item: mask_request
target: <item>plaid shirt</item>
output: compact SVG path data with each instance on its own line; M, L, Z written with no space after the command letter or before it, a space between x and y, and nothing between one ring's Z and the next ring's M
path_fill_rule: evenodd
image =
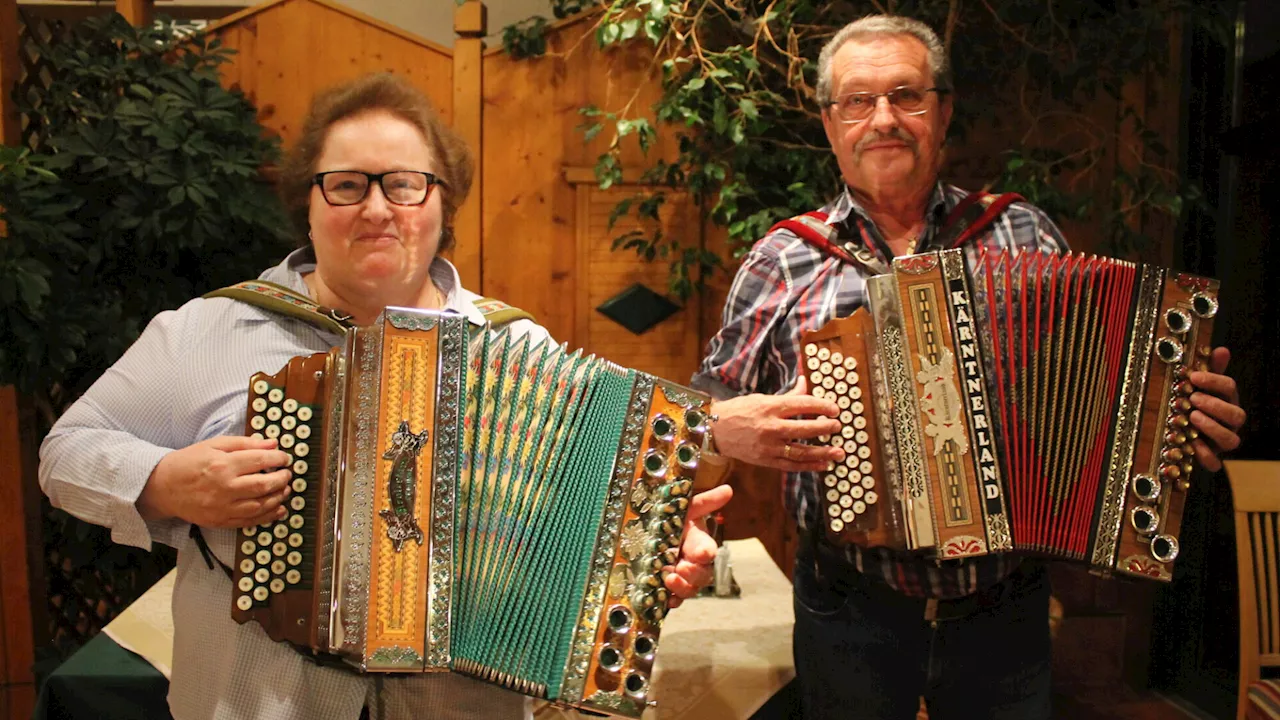
M800 338L837 317L846 317L865 304L867 271L818 251L787 230L777 230L760 239L744 259L730 290L723 312L721 329L713 339L692 385L721 399L748 393L783 393L795 384ZM881 578L898 591L910 596L948 598L967 595L999 582L1016 567L1017 557L999 553L966 560L939 562L878 548L866 550L849 545L842 554L860 572ZM967 247L1028 248L1065 251L1067 246L1059 231L1043 212L1027 203L1014 203ZM880 232L847 190L825 209L830 225L841 226L840 243L857 237L887 262L888 248ZM787 473L784 500L803 533L818 525L819 506L816 473ZM929 204L927 226L915 252L939 249L941 222L968 192L938 183Z

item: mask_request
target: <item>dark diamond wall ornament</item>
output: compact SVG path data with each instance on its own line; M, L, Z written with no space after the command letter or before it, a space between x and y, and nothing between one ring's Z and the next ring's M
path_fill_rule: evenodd
M597 310L635 334L640 335L668 318L682 308L640 283L636 283L602 303Z

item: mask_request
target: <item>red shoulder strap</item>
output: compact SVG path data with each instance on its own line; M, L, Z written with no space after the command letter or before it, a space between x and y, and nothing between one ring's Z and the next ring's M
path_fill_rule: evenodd
M1005 193L994 195L981 190L970 194L960 201L944 221L942 232L946 235L954 235L952 241L946 245L951 249L959 247L987 229L1012 203L1021 201L1025 199L1016 193Z
M827 213L820 211L812 211L792 218L780 221L770 228L770 233L780 229L789 230L802 240L826 254L831 255L846 262L856 263L853 257L836 243L837 232L835 228L826 224Z

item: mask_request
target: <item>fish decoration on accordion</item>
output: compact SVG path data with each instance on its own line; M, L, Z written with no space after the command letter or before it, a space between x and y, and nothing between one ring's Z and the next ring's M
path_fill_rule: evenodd
M1013 550L1088 563L1095 572L1170 580L1193 463L1189 372L1207 368L1219 286L1215 280L1097 256L972 248L897 257L891 273L867 279L867 305L804 336L800 363L810 394L837 402L841 431L815 442L842 446L846 457L817 476L824 532L831 542L923 552L945 560Z
M373 325L348 331L343 347L294 359L274 375L259 373L250 380L246 433L275 439L292 456L293 481L285 519L243 530L233 569L233 619L259 624L270 637L311 653L331 655L364 672L457 671L563 705L637 718L650 703L650 681L669 599L660 570L677 559L707 426L709 396L559 345L471 325L460 315L389 307Z

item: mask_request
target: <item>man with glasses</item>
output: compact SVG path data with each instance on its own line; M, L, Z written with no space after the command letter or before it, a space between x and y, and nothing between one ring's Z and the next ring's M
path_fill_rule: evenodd
M721 455L786 471L785 502L801 530L794 575L796 673L806 718L913 719L923 695L932 720L955 718L1015 720L1050 717L1049 586L1044 566L1011 554L996 554L942 563L880 549L832 546L822 538L815 472L843 459L841 449L803 442L839 430L837 404L806 396L798 359L800 338L835 318L848 316L865 303L867 277L885 271L893 257L943 248L955 233L944 221L970 193L938 181L945 135L953 111L948 59L935 33L922 22L895 16L871 16L843 27L820 53L817 92L823 124L845 183L844 191L817 214L776 228L754 246L737 273L723 312L723 324L691 384L714 395L713 443ZM1238 446L1234 384L1224 376L1226 350L1215 351L1212 373L1194 373L1192 380L1211 399L1196 423L1212 442L1196 449L1201 463L1215 470L1217 450ZM1058 229L1038 208L1017 201L971 242L991 247L1064 251L1067 247ZM825 252L796 234L808 230L842 251ZM1233 418L1219 424L1203 414Z

